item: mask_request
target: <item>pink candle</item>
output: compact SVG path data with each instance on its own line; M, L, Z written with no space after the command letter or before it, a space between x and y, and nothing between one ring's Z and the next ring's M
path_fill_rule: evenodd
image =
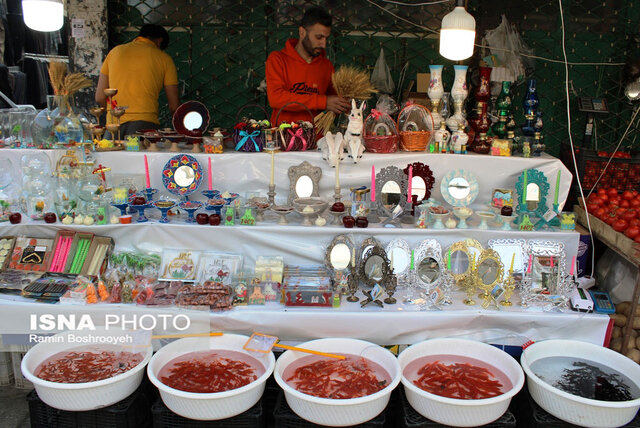
M371 180L371 181L370 201L375 203L375 191L376 193L375 184L375 165L372 165Z
M409 166L408 183L408 190L407 201L408 203L412 203L412 166Z
M212 189L212 170L211 163L211 159L209 156L208 161L208 190L211 191Z
M145 153L144 157L145 171L146 187L147 189L151 188L150 181L149 171L147 155Z
M532 265L533 256L530 253L528 266L527 270L527 274L529 274L531 273Z
M570 272L570 275L573 276L574 274L575 260L575 256L573 256L572 261Z
M554 265L554 258L552 257L550 257L550 267L553 271Z

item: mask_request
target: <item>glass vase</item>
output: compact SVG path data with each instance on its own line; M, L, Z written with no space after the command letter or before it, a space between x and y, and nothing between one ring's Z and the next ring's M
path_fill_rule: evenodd
M71 108L71 102L68 96L54 95L53 102L55 106L52 111L53 130L55 142L62 145L66 145L73 141L78 142L83 141L83 128L79 120ZM47 106L51 110L53 106Z
M491 95L490 88L490 79L492 68L490 67L479 67L479 84L475 93L474 92L475 101L485 103L489 101Z

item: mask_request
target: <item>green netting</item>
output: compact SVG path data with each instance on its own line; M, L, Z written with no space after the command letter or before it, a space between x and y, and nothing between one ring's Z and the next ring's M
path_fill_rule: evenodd
M316 4L327 8L334 15L334 26L327 53L335 65L354 64L371 70L382 47L396 84L404 82L394 95L399 98L419 72L428 72L428 64L445 64L444 80L446 89L451 86L453 79L452 63L438 55L438 36L425 28L438 31L442 17L452 9L453 2L416 6L402 5L426 1L334 0L330 1L164 0L109 0L110 47L132 39L143 23L155 23L165 26L171 34L171 43L167 51L173 58L178 69L182 100L198 99L210 107L213 124L227 128L233 125L238 111L245 104L256 103L266 106L266 95L258 89L264 77L264 62L271 51L281 49L288 38L297 36L297 24L305 9ZM638 56L640 8L633 0L562 0L566 27L566 46L569 62L623 63L632 55ZM516 25L524 41L539 57L562 60L559 2L555 0L490 1L470 0L468 8L476 19L478 44L485 31L499 25L502 13ZM633 107L623 95L621 66L573 65L569 67L574 142L581 143L586 117L577 110L577 96L602 97L608 101L610 113L597 119L594 143L606 150L617 144L629 122ZM529 77L536 79L545 123L543 132L548 151L557 155L561 143L568 140L566 112L564 64L535 59L535 70ZM523 122L520 104L525 84L514 86L517 122ZM637 125L632 127L624 145L631 145L640 133ZM169 123L166 102L162 99L161 121ZM466 62L473 68L483 53L478 47L474 57Z

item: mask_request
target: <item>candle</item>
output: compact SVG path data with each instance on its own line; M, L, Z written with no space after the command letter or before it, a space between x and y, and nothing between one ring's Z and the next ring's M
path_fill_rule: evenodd
M212 164L210 156L208 159L208 190L211 191L212 191Z
M447 264L447 269L450 270L451 270L451 251L450 249L448 253Z
M145 171L146 187L147 189L151 188L150 181L149 171L147 155L145 153L144 157Z
M515 251L512 256L511 264L510 266L510 270L508 271L513 272L515 256Z
M409 166L408 181L408 190L407 201L408 203L412 203L412 199L411 195L412 189L412 166Z
M524 173L523 186L522 205L525 206L526 206L526 202L527 186L527 171L525 168Z
M576 260L575 256L573 256L572 261L570 272L571 277L572 276L574 275L574 271L575 261Z
M355 249L352 253L352 259L351 261L352 267L355 267Z
M376 193L375 184L375 165L372 165L371 180L371 185L370 200L371 202L375 202L375 191Z
M340 161L339 158L336 162L335 179L335 187L336 189L340 188L339 175L339 169Z
M554 258L552 257L550 257L550 267L553 272L554 264Z
M533 257L531 253L529 256L529 261L527 270L527 274L529 274L531 273L532 265L532 261Z
M558 170L557 175L556 183L555 187L554 204L554 205L558 205L559 190L560 184L561 174L561 170Z
M270 186L274 186L274 162L275 150L271 150L271 163L270 182Z
M410 265L410 270L414 270L414 250L411 250Z

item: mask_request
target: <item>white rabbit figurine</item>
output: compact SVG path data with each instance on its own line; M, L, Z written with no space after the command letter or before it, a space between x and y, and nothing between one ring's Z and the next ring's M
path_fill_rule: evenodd
M342 133L337 133L334 135L329 131L325 136L318 141L318 146L322 152L322 156L331 166L335 167L337 162L341 161L344 156L344 139Z
M355 99L352 99L352 109L349 115L349 123L344 137L346 146L350 157L352 157L354 163L357 163L359 159L362 155L365 149L363 143L362 135L363 131L364 123L362 111L366 107L366 103L364 100L358 109Z

